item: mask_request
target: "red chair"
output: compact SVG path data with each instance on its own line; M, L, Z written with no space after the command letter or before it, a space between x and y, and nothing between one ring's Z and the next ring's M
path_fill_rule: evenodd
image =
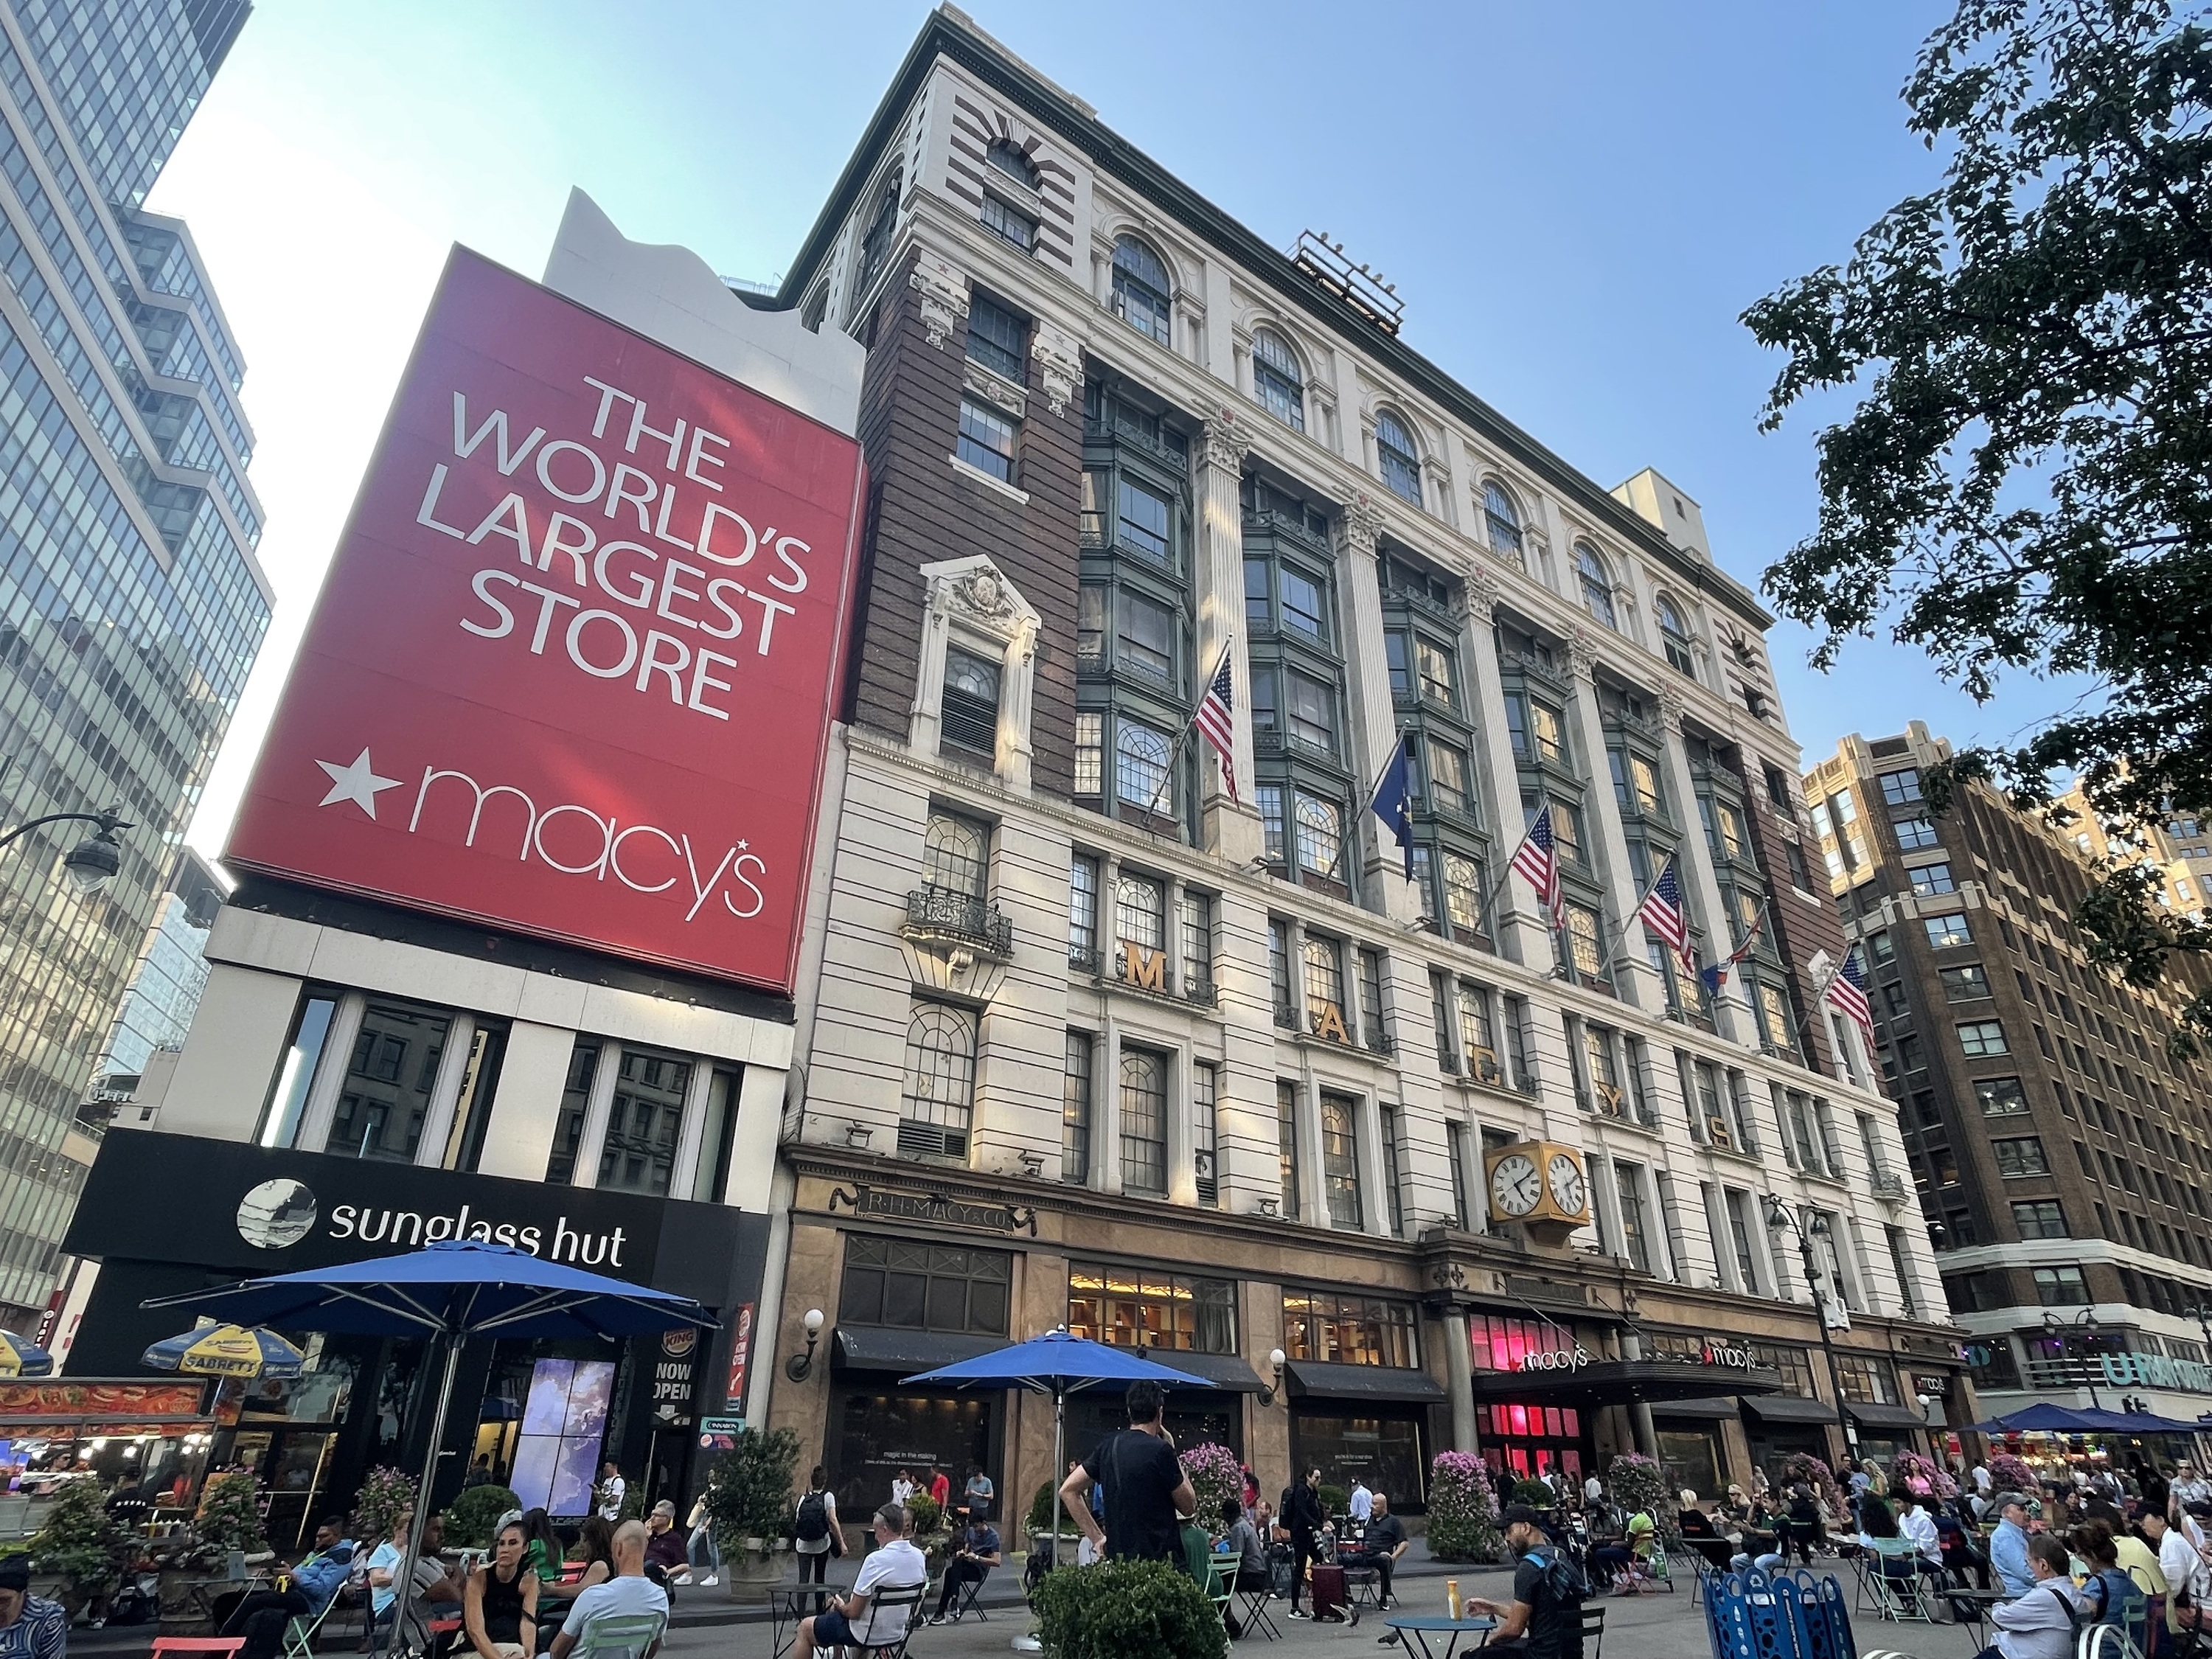
M155 1659L164 1659L164 1656L180 1655L204 1656L204 1659L234 1659L245 1644L246 1638L196 1638L162 1636L155 1638L151 1650Z

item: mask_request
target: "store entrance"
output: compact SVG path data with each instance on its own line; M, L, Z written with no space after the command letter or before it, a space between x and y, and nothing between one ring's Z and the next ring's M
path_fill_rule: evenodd
M1494 1471L1502 1471L1517 1480L1539 1478L1548 1472L1571 1483L1563 1491L1578 1489L1595 1457L1583 1414L1576 1408L1515 1403L1476 1404L1477 1428L1484 1458Z

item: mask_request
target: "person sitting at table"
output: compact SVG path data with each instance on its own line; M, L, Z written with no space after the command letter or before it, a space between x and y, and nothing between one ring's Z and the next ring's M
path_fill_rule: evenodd
M1364 1534L1364 1560L1377 1570L1379 1607L1385 1611L1397 1604L1392 1584L1395 1566L1410 1545L1402 1520L1390 1513L1387 1493L1377 1490L1371 1494L1370 1513Z
M520 1519L500 1527L495 1535L489 1558L468 1575L464 1607L464 1632L477 1659L525 1659L537 1651L536 1623L540 1579L526 1561L528 1540Z
M683 1534L675 1530L676 1507L672 1500L660 1499L647 1516L647 1538L646 1559L647 1576L665 1588L689 1580L689 1560Z
M401 1518L391 1536L373 1553L367 1567L372 1594L371 1642L373 1653L385 1651L386 1639L398 1622L402 1650L423 1651L428 1650L430 1620L458 1611L465 1598L465 1587L451 1579L439 1555L442 1544L442 1519L434 1512L426 1522L403 1617L398 1615L398 1594L395 1583L407 1546L411 1516Z
M1223 1498L1219 1516L1225 1531L1220 1547L1222 1553L1236 1557L1237 1562L1233 1586L1238 1591L1268 1589L1271 1583L1266 1547L1254 1522L1246 1517L1237 1498Z
M1996 1641L1977 1656L1977 1659L2070 1659L2077 1643L2076 1629L2083 1613L2069 1577L2069 1553L2065 1545L2050 1534L2038 1534L2028 1539L2025 1553L2031 1577L2031 1589L2013 1600L1995 1604L1990 1610L1989 1620L1997 1632Z
M1541 1513L1528 1504L1507 1504L1499 1515L1506 1542L1517 1559L1511 1603L1506 1607L1479 1596L1464 1600L1466 1613L1499 1620L1482 1652L1494 1659L1510 1655L1524 1659L1583 1659L1579 1595L1567 1581L1572 1571L1544 1531Z
M342 1537L343 1517L331 1516L320 1522L314 1537L313 1551L289 1572L289 1585L218 1598L214 1607L218 1636L246 1638L240 1659L270 1659L281 1650L286 1623L292 1618L319 1618L348 1577L356 1551L354 1541ZM257 1626L254 1620L260 1614L270 1615Z
M544 1507L532 1507L520 1517L526 1540L526 1562L538 1576L543 1587L558 1586L562 1577L565 1550Z
M932 1626L944 1625L951 1616L961 1589L969 1583L981 1583L1002 1560L1000 1538L995 1528L984 1519L972 1518L963 1528L957 1543L945 1564L938 1608L927 1620Z

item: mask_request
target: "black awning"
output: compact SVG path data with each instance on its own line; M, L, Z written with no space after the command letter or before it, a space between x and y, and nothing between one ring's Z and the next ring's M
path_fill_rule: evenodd
M1285 1365L1291 1395L1303 1397L1420 1403L1441 1403L1448 1398L1446 1392L1427 1372L1416 1369L1290 1360Z
M1655 1417L1722 1420L1735 1418L1739 1412L1739 1401L1734 1397L1702 1397L1651 1402L1650 1408Z
M1267 1386L1243 1358L1234 1355L1214 1355L1155 1348L1145 1350L1145 1357L1164 1367L1201 1378L1214 1384L1216 1389L1253 1394L1261 1392ZM1176 1391L1173 1385L1168 1385L1170 1394Z
M1477 1373L1472 1379L1472 1397L1479 1403L1515 1403L1584 1408L1643 1401L1659 1410L1666 1401L1711 1400L1716 1385L1732 1387L1738 1395L1770 1395L1780 1386L1779 1372L1768 1369L1728 1370L1668 1359L1601 1360L1590 1361L1571 1370ZM1734 1415L1735 1405L1730 1401L1723 1415Z
M1916 1408L1896 1405L1856 1403L1847 1403L1845 1408L1851 1419L1862 1427L1925 1430L1929 1425L1926 1418Z
M832 1367L838 1372L888 1373L899 1378L970 1358L1007 1346L1006 1339L878 1327L839 1327L832 1334Z
M1745 1409L1763 1422L1782 1424L1827 1424L1839 1421L1835 1408L1826 1401L1792 1395L1771 1395L1742 1401Z

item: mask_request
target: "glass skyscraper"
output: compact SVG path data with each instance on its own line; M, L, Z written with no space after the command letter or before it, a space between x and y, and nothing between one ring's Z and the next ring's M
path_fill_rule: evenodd
M260 507L246 476L253 440L237 398L244 366L185 225L143 210L143 199L251 9L245 0L0 0L0 828L51 813L117 808L129 819L119 877L100 895L78 898L58 867L88 826L66 823L32 833L0 853L0 1324L27 1325L48 1301L61 1237L92 1149L76 1118L138 954L164 903L181 836L266 629L273 594L255 559Z

